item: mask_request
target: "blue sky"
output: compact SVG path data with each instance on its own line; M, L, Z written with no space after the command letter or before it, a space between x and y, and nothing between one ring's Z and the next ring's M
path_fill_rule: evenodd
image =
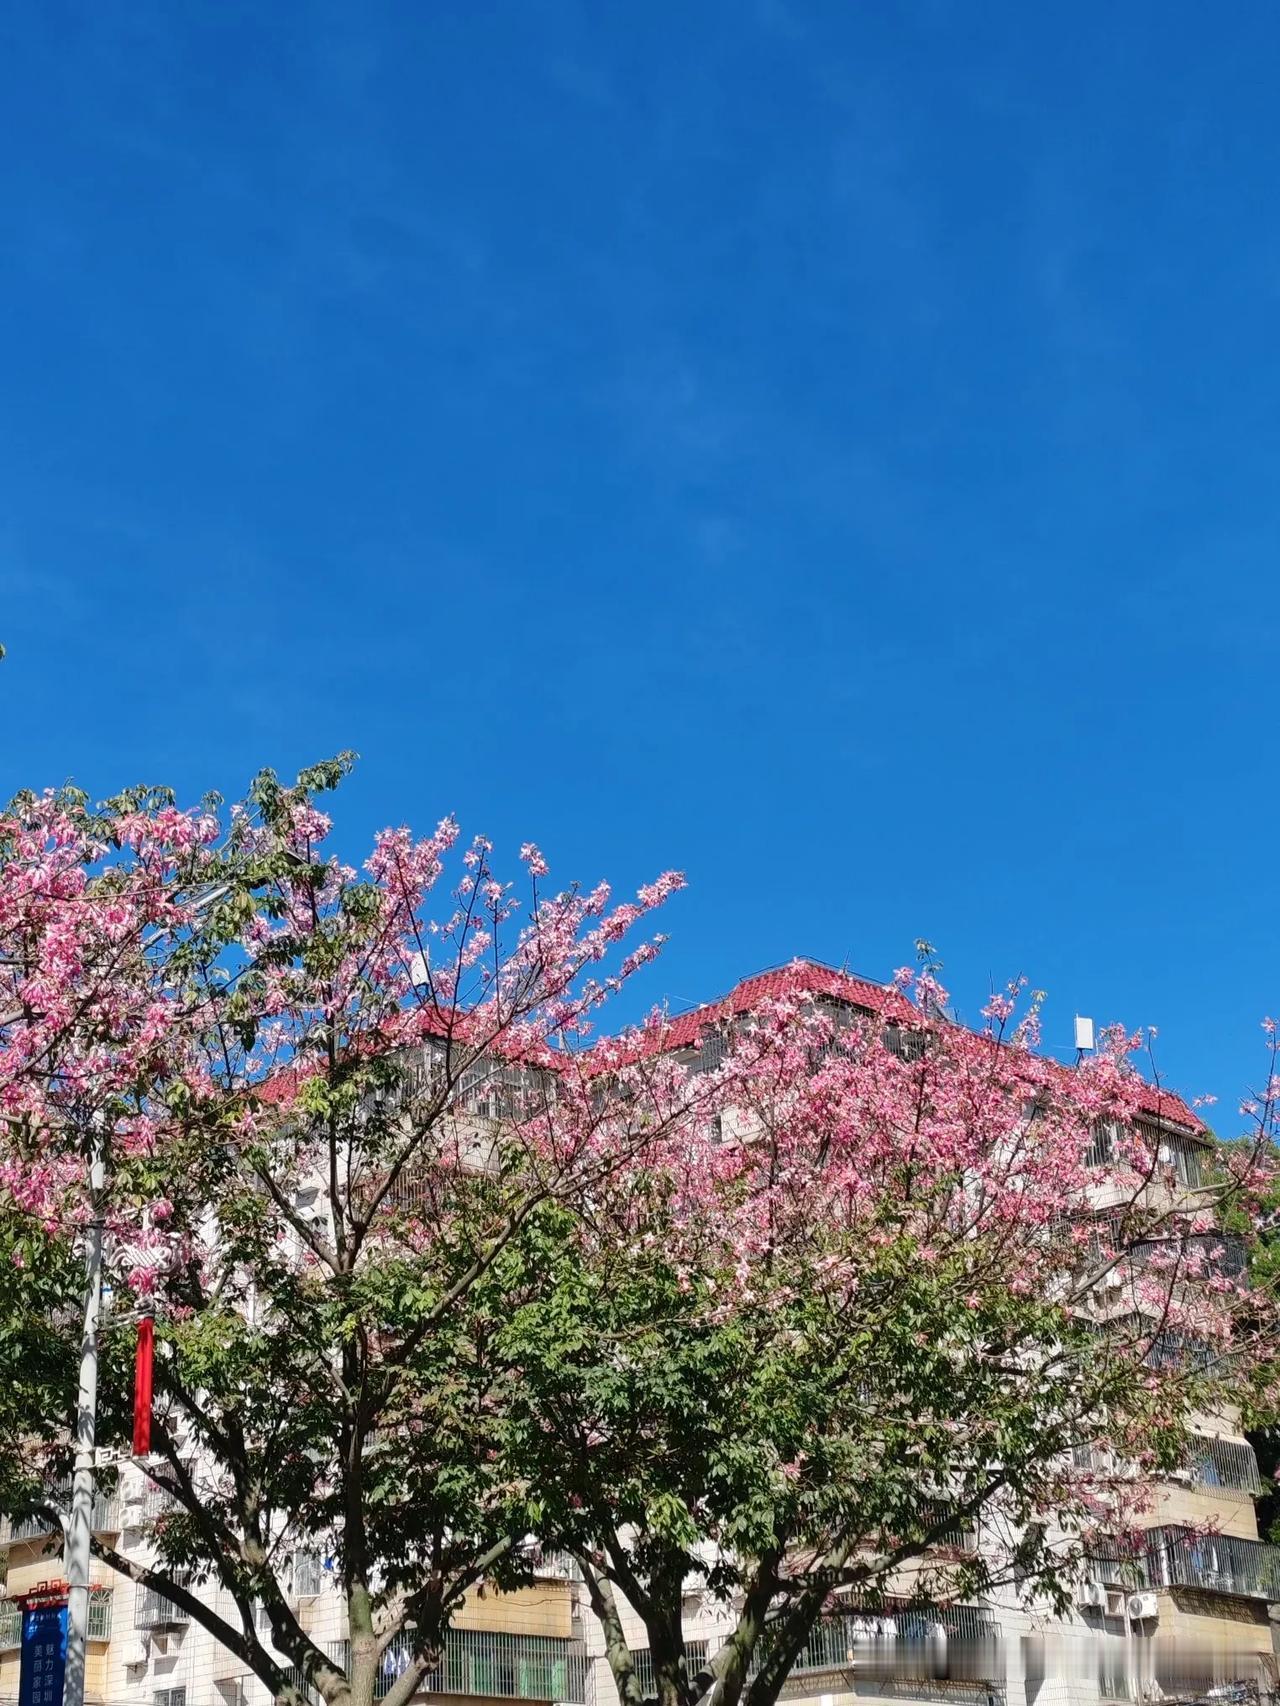
M921 934L937 941L962 1010L1019 971L1050 991L1047 1042L1068 1044L1072 1012L1160 1026L1162 1067L1182 1089L1234 1098L1261 1070L1259 1016L1280 1006L1271 869L1278 820L1272 781L1279 485L1280 125L1273 94L1280 16L1268 7L752 3L602 7L564 3L70 6L53 2L0 20L0 111L6 136L0 281L0 583L5 791L73 776L96 794L138 779L235 792L261 763L284 770L347 745L363 754L340 813L346 852L386 820L428 825L449 808L508 848L536 838L559 874L631 884L678 864L693 886L671 910L672 945L643 992L682 1006L800 952L887 977Z

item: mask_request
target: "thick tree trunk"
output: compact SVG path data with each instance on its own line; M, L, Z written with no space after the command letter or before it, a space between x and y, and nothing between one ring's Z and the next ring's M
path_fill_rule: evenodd
M771 1638L768 1652L745 1693L745 1706L774 1706L791 1669L820 1615L826 1595L823 1588L812 1588L795 1601L779 1624L771 1628Z
M659 1706L689 1706L690 1691L683 1650L675 1654L666 1653L660 1661L655 1654L655 1684Z
M777 1570L780 1554L774 1553L761 1560L748 1584L734 1633L715 1656L712 1666L716 1679L715 1691L711 1706L738 1706L763 1631L766 1614L777 1587Z
M684 1651L682 1608L680 1590L684 1582L682 1578L672 1594L667 1583L668 1592L662 1595L669 1603L650 1605L645 1621L649 1638L657 1698L660 1706L691 1706L692 1698Z
M615 1595L607 1578L598 1574L584 1558L579 1558L592 1609L598 1621L604 1638L606 1654L621 1706L643 1706L643 1696L630 1647L625 1634Z
M353 1583L348 1590L349 1663L348 1667L349 1699L346 1703L328 1702L326 1706L373 1706L374 1692L381 1657L380 1644L374 1629L372 1599L364 1583Z

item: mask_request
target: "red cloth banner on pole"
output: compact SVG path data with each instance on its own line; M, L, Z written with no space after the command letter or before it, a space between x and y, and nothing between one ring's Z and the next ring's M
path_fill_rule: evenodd
M135 1457L147 1456L150 1451L153 1379L154 1321L149 1315L139 1320L135 1368L134 1410L132 1450Z

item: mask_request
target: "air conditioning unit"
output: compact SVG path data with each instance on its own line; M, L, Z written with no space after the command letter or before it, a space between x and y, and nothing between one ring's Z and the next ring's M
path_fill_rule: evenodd
M1083 1584L1078 1591L1077 1602L1083 1609L1104 1609L1106 1604L1106 1590L1100 1582L1090 1581Z
M1130 1594L1127 1605L1128 1615L1131 1620L1142 1621L1158 1617L1158 1600L1156 1594L1150 1591Z
M123 1662L126 1667L132 1668L146 1665L148 1661L148 1648L141 1640L136 1640L126 1648L123 1654Z

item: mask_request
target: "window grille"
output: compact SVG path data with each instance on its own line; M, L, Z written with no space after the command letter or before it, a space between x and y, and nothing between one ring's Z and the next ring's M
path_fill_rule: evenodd
M189 1622L188 1613L176 1605L162 1593L150 1587L140 1587L135 1602L134 1627L139 1630L184 1625ZM180 1578L174 1578L178 1585L186 1585L185 1581Z
M1187 1528L1167 1526L1148 1532L1147 1585L1155 1587L1182 1586L1239 1597L1280 1604L1280 1548L1263 1542L1218 1534L1202 1534Z
M1094 1127L1092 1140L1085 1154L1085 1164L1091 1166L1102 1166L1110 1163L1114 1157L1115 1134L1113 1125L1108 1122L1103 1122Z
M22 1634L22 1608L15 1600L0 1600L0 1650L20 1647Z
M516 1635L493 1631L453 1629L446 1634L440 1665L424 1676L418 1693L461 1694L581 1704L585 1698L585 1660L582 1642L570 1639ZM398 1636L387 1649L374 1686L374 1700L382 1700L410 1662L412 1638L408 1633ZM329 1649L335 1662L350 1673L350 1642L342 1641Z
M1190 1188L1197 1188L1204 1183L1204 1163L1208 1152L1204 1146L1192 1140L1166 1131L1151 1121L1137 1121L1135 1127L1138 1137L1153 1150L1160 1165L1171 1166L1178 1182Z
M323 1572L321 1560L315 1552L305 1549L300 1549L294 1553L292 1568L292 1593L295 1598L317 1597L323 1590Z
M112 1630L113 1589L109 1588L92 1588L90 1592L87 1633L87 1639L97 1641L105 1641L110 1639Z
M1194 1481L1201 1486L1230 1488L1258 1494L1264 1490L1254 1448L1245 1441L1198 1436L1189 1455L1188 1465Z
M720 1067L723 1061L725 1050L725 1036L720 1030L712 1029L703 1034L697 1061L694 1070L700 1073L714 1071Z

